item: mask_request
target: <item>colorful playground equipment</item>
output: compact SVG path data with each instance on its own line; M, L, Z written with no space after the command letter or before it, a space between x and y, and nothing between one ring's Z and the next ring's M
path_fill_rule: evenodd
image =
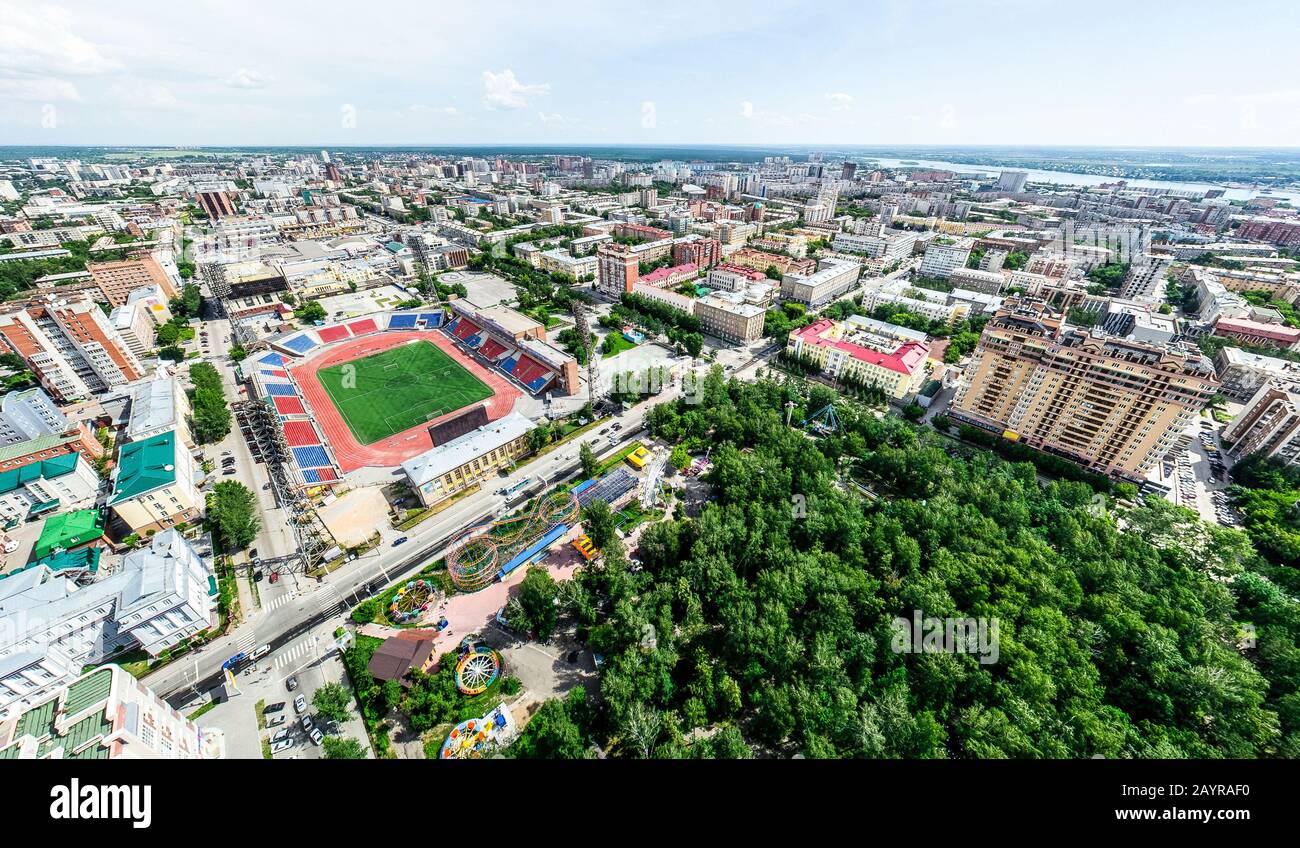
M408 582L405 586L398 589L388 608L388 616L394 623L403 624L417 618L425 612L431 604L434 594L434 587L427 580L417 579Z
M458 691L466 695L478 695L487 690L500 675L502 662L499 653L488 646L469 641L456 665L455 678Z
M573 547L583 556L585 560L590 561L599 555L599 551L594 545L588 535L585 534L572 542Z
M468 720L457 725L452 729L440 750L439 759L468 759L481 758L489 753L497 746L507 744L514 736L515 726L510 709L503 704L498 706L482 718Z
M529 510L518 515L476 526L465 531L446 555L449 575L458 589L469 592L481 589L533 558L566 532L578 517L580 510L578 499L573 493L556 491L537 499Z

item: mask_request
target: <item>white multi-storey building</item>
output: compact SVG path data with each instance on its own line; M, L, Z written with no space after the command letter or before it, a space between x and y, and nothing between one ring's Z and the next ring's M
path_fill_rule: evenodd
M77 583L41 564L0 578L0 717L30 708L77 678L86 665L101 663L120 650L139 647L154 655L214 625L217 595L214 573L178 531L170 530L157 534L146 547L127 554L116 572L79 589Z

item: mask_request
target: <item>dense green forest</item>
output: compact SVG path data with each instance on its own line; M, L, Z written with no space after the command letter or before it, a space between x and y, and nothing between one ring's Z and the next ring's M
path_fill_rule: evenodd
M509 752L512 756L590 756L593 744L615 757L1160 757L1300 757L1300 611L1295 570L1265 562L1242 532L1211 526L1163 500L1120 503L1079 481L1041 484L1031 463L1011 462L892 416L840 401L844 432L817 440L782 423L785 402L796 403L794 421L823 400L798 377L729 383L716 368L695 400L660 405L647 418L654 435L695 448L711 446L711 495L695 517L666 521L646 529L632 560L611 542L602 565L585 570L559 595L591 649L603 655L599 698L550 701ZM997 662L983 663L974 652L897 652L891 622L914 614L997 620Z

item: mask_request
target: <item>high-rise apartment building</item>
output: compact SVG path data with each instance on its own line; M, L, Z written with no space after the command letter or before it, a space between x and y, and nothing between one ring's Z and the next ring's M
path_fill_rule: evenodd
M1259 453L1290 465L1300 464L1300 382L1281 379L1270 379L1260 387L1237 416L1223 431L1223 440L1230 454L1239 459Z
M631 292L639 277L639 265L637 256L630 247L620 244L602 244L597 250L597 287L600 292L614 298L619 298L623 293Z
M5 394L0 402L0 447L20 443L43 436L59 435L67 431L72 425L41 388L33 388L23 391L16 391Z
M1096 471L1138 479L1166 454L1219 387L1210 362L1195 348L1174 343L1156 345L1065 325L1061 317L1040 302L1012 299L988 322L950 408L951 418L1068 458Z
M102 392L140 378L144 373L143 367L97 304L87 297L74 301L49 299L0 316L0 344L25 360L45 390L56 400L67 401Z
M1022 192L1025 186L1027 179L1027 171L1002 171L999 176L998 189L1003 192L1016 193Z

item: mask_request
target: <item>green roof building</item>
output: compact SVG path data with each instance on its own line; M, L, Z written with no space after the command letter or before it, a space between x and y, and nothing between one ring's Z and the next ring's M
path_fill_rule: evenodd
M104 535L104 518L99 509L84 509L55 515L45 521L39 538L33 550L32 557L37 560L45 559L55 553L72 550L95 542Z
M141 441L128 443L120 450L117 472L112 493L108 501L111 506L176 482L176 439L174 430Z

